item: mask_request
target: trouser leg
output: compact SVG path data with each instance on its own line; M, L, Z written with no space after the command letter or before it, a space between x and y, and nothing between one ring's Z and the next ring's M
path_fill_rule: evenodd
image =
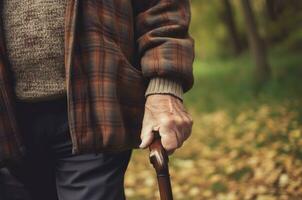
M12 175L13 173L17 179L24 185L24 187L28 192L31 197L32 200L57 200L57 195L56 190L54 173L53 169L51 166L46 164L52 164L45 160L39 159L40 163L30 160L26 160L20 165L12 169L11 168Z
M58 196L60 200L121 200L125 199L124 188L124 177L131 155L132 151L128 150L116 153L85 154L79 155L72 155L71 151L72 147L67 118L67 113L63 113L60 117L63 125L61 129L57 132L56 139L59 140L52 145L52 150L55 156L55 168L57 188Z
M24 143L27 151L26 155L22 161L16 165L10 167L10 171L25 187L33 200L57 200L56 187L55 183L53 159L51 152L49 150L48 134L56 130L56 124L54 120L55 114L53 113L48 113L38 112L38 110L34 103L30 104L17 104L17 120L24 139Z
M131 156L131 150L115 153L86 154L76 155L72 155L72 144L68 124L67 107L63 107L55 112L50 108L45 112L41 112L34 114L29 118L27 113L20 114L20 119L24 133L26 145L29 149L28 154L22 166L15 170L15 173L26 186L32 195L34 200L56 200L57 198L60 200L121 200L125 199L124 188L124 175ZM36 108L28 109L25 110L32 110Z
M4 168L0 170L0 200L30 200L30 198L28 193L24 187L16 178L12 176L6 168Z
M131 154L130 150L125 152L116 154L101 154L97 155L89 154L62 159L58 161L56 169L56 175L58 196L60 200L121 200L125 199L124 188L123 186L124 182L124 174Z

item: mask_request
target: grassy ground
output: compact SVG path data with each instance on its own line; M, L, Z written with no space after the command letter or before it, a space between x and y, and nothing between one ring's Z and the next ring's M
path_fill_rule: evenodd
M225 59L202 61L196 60L194 68L195 82L193 89L184 95L186 106L193 116L194 120L192 135L185 143L181 150L177 150L170 158L170 170L175 200L201 200L205 199L232 200L248 199L253 200L295 200L302 199L302 141L301 137L302 131L302 62L301 53L287 53L275 51L270 54L270 60L273 70L272 79L262 90L256 98L253 92L253 82L252 71L253 65L250 61L248 54L236 59ZM129 200L148 199L158 199L158 194L154 171L148 161L148 151L135 151L126 176L126 194Z

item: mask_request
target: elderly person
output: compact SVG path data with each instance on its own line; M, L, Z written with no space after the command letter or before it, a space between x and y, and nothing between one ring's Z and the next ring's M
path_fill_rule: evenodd
M12 0L3 0L1 6L0 65L0 163L8 168L26 187L34 200L120 200L125 199L123 183L125 173L133 148L148 148L154 136L154 130L158 130L161 136L162 144L170 155L190 136L193 120L183 105L183 94L191 89L193 85L192 63L194 58L194 42L188 33L190 18L190 0L58 0L48 1L32 0L28 1Z

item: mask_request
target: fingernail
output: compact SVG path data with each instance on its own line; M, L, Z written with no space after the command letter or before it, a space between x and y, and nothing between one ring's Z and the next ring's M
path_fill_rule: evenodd
M143 146L143 141L139 146L139 148L143 148L144 144Z

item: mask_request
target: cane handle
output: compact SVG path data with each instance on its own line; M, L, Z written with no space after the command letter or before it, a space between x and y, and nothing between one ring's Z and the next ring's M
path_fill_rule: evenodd
M149 145L150 155L150 161L153 165L158 175L159 174L166 173L168 168L168 156L161 142L161 138L158 131L154 131L154 139L150 146Z

